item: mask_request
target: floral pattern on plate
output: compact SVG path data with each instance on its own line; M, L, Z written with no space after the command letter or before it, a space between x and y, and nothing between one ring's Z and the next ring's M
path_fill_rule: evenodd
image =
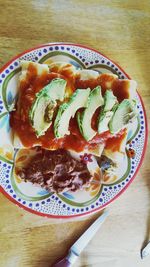
M14 174L14 163L16 159L20 165L22 161L26 160L26 151L21 155L22 152L13 149L12 142L12 134L9 122L9 111L12 110L17 94L17 84L20 71L20 60L29 60L42 63L52 64L55 62L64 62L73 64L77 68L84 68L97 70L101 73L106 72L117 74L120 79L129 78L127 74L116 64L100 53L89 48L73 44L57 43L55 44L46 44L23 53L11 61L2 68L0 74L0 131L1 135L0 142L0 190L11 200L23 208L36 214L49 217L68 218L74 216L79 216L94 212L106 206L123 192L134 178L140 166L145 150L147 138L147 128L146 117L142 101L138 94L136 95L137 106L139 113L139 117L130 128L128 132L128 142L126 147L127 151L125 157L124 164L120 166L119 179L115 182L107 183L107 177L101 184L101 176L99 168L97 168L91 155L85 152L80 156L80 160L86 161L89 167L93 169L94 178L90 188L77 192L67 192L60 194L52 194L41 188L34 186L30 183L23 182ZM134 151L134 158L129 152Z

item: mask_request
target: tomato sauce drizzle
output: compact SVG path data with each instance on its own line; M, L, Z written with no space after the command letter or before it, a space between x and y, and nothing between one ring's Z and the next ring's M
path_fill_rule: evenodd
M33 64L30 64L28 70L27 75L25 80L21 81L19 89L19 97L18 102L16 105L16 110L11 113L10 120L10 124L14 131L19 137L21 141L25 147L31 147L37 145L41 145L43 148L52 149L50 150L62 148L67 149L72 149L78 152L82 151L85 148L94 148L97 144L106 142L105 143L111 139L113 140L112 136L109 131L105 132L101 134L96 134L94 138L88 142L83 138L78 128L77 122L75 118L71 119L69 128L70 134L63 137L59 139L54 136L53 126L54 120L50 127L43 136L38 138L35 133L30 123L29 118L29 111L34 101L36 93L38 92L54 78L64 78L67 82L68 95L78 88L84 89L88 87L93 88L98 85L102 85L102 92L106 91L105 81L102 82L98 79L95 80L93 79L86 81L79 80L74 78L72 73L69 69L62 70L59 72L59 69L55 69L51 70L56 72L51 72L47 74L46 72L41 75L37 75L37 71ZM97 119L100 109L97 109L92 119L92 128L96 131ZM124 95L120 95L120 98L124 97ZM118 138L121 134L120 132ZM56 73L57 70L59 73Z

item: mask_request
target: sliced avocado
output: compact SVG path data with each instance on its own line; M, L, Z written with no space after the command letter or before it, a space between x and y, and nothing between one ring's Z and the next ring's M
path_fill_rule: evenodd
M133 119L137 117L138 114L136 108L136 104L135 100L125 99L118 105L118 106L109 123L109 127L110 131L112 134L117 133L122 129L126 127L128 123L132 122Z
M114 96L112 90L106 90L104 97L104 106L103 111L106 112L112 110L113 106L118 102L116 96Z
M55 78L57 79L54 79L47 85L35 95L38 97L42 95L46 95L45 94L50 97L50 99L54 101L54 100L58 99L57 100L63 101L65 92L66 82L67 84L66 80L59 78Z
M97 108L103 105L104 103L103 96L102 98L101 92L101 88L102 87L98 86L92 90L90 94L88 99L87 108L81 113L78 112L77 117L78 124L80 131L84 138L88 141L92 139L95 135L96 133L97 132L92 129L91 124L92 117L94 114Z
M32 125L32 126L35 130L38 137L44 134L46 130L50 127L54 111L55 108L57 104L56 103L56 102L50 100L48 96L44 95L46 96L41 97L37 103L33 118ZM51 114L50 112L51 110Z
M62 101L64 98L66 83L66 81L58 78L53 80L41 90L36 94L36 98L29 112L29 116L31 123L32 126L35 130L36 134L38 137L44 134L46 130L51 126L54 110L56 106L57 105L56 100L58 100Z
M106 112L101 112L100 118L99 119L98 128L98 132L99 134L109 130L108 125L109 122L113 114L113 113L112 111L108 111Z
M104 97L104 106L100 113L98 120L98 131L99 135L101 133L109 130L108 125L109 122L113 115L116 108L118 102L116 97L114 96L112 91L110 90L106 90Z
M65 103L60 106L54 123L54 132L56 137L59 138L63 137L64 135L69 134L69 129L68 131L70 119L75 116L76 111L79 109L87 106L87 103L88 97L90 93L90 88L86 88L88 89L77 89L73 95L71 97L68 103Z

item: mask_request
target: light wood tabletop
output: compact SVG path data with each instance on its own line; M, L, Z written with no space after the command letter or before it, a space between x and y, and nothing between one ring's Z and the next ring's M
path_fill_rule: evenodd
M14 56L27 49L43 43L52 42L70 42L83 44L98 50L120 64L129 75L138 82L139 91L143 99L149 122L150 116L150 1L132 0L123 1L119 0L107 0L103 1L99 0L30 0L26 1L20 0L0 0L0 67ZM93 267L124 267L128 266L136 267L141 266L146 267L150 266L150 257L143 260L140 259L140 250L144 241L148 234L148 227L150 223L149 215L150 211L150 146L148 145L146 156L141 168L135 180L125 192L114 202L109 206L110 214L105 223L81 255L75 266L80 267L90 266ZM59 258L64 255L70 246L84 231L89 226L100 213L91 216L84 219L68 221L47 219L31 214L26 211L22 210L13 204L0 193L0 267L46 267L50 266Z

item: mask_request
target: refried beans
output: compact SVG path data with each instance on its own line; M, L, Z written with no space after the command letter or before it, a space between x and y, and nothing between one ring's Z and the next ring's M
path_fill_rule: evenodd
M52 151L41 149L40 153L32 157L31 161L23 168L16 168L16 174L25 181L29 181L34 184L37 184L50 192L57 192L57 193L70 190L75 191L89 186L91 181L92 177L88 169L86 164L75 159L71 157L70 153L65 150L61 149Z

